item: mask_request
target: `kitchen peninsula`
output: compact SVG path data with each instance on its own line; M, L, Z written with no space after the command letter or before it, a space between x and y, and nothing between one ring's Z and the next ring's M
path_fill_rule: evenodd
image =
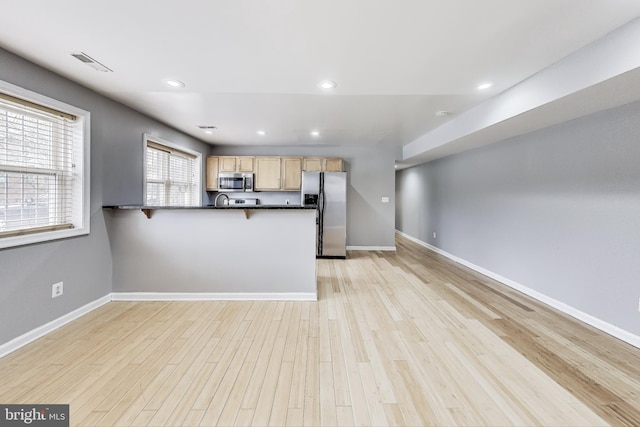
M316 234L315 207L290 205L238 207L180 207L116 206L105 207L105 217L113 261L113 277L114 299L131 300L224 299L317 300L315 245Z

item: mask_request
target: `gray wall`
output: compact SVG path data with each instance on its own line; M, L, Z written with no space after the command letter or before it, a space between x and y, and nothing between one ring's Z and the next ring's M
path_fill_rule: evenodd
M397 201L396 222L399 230L463 259L514 281L636 335L640 335L640 315L638 311L640 285L640 103L633 103L475 150L441 159L398 172L396 186Z
M106 210L105 217L112 250L113 264L113 292L190 293L214 293L223 298L259 298L271 293L271 298L294 298L315 299L317 295L315 247L315 211L296 209L250 210L248 220L242 210L229 209L211 210L205 209L181 210L169 209L153 211L151 221L138 210Z
M400 153L395 149L363 146L355 147L298 147L214 146L211 155L249 155L306 156L343 157L345 164L345 169L348 173L347 216L347 246L382 247L395 247L395 231L395 173L394 164ZM381 203L381 197L389 197L390 203ZM258 198L267 197L266 192L262 192Z
M203 180L205 171L204 158L208 153L222 154L309 155L338 156L345 158L350 175L349 200L349 245L362 246L394 246L394 161L397 156L396 150L361 148L284 148L280 147L262 148L259 153L255 147L228 148L210 146L6 51L0 48L0 79L91 112L91 233L87 236L0 250L0 345L112 292L112 259L102 206L118 204L140 204L142 200L143 171L142 166L142 135L147 133L203 153ZM64 296L51 300L51 284L64 281ZM390 196L391 204L380 204L381 196ZM206 203L207 195L203 190L203 199Z
M142 200L142 135L146 132L202 152L205 158L209 147L122 105L33 64L0 48L0 79L24 88L81 108L91 112L91 233L87 236L0 250L0 345L14 338L110 293L112 289L112 262L102 209L103 204L139 204ZM51 284L64 281L64 296L51 300Z

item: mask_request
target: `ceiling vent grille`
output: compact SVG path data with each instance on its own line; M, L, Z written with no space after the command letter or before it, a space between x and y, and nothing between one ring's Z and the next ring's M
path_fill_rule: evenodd
M84 63L99 71L104 72L112 72L112 70L99 62L92 58L88 55L82 52L78 53L73 53L70 55Z
M217 127L212 125L202 125L198 126L198 128L206 130L210 130L217 129Z

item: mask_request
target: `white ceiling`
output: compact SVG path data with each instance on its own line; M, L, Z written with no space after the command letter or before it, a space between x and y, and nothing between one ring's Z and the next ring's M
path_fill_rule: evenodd
M634 0L277 0L135 0L0 0L0 46L211 144L290 145L362 145L404 147L466 111L498 95L640 15L640 1ZM84 52L112 69L112 73L98 72L69 55L75 52ZM317 88L321 79L335 80L339 87L329 92ZM162 82L169 77L186 83L184 88L172 89ZM199 129L199 125L214 125L218 128L209 136ZM485 80L495 85L482 93L475 88ZM444 118L434 116L441 109L452 113ZM313 128L322 132L318 138L308 135ZM265 129L267 136L256 135L257 129Z

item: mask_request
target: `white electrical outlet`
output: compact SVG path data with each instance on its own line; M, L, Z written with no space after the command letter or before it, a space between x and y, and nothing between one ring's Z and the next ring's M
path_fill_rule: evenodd
M52 298L55 298L60 296L63 295L63 282L59 282L52 285Z
M436 239L437 238L437 234L434 230L433 234L433 238Z
M382 203L389 203L390 200L389 197L382 197L381 200Z

